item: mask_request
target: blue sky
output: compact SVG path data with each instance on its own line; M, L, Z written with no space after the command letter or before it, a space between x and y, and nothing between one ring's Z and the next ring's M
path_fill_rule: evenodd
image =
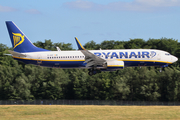
M11 44L5 23L5 21L14 21L17 26L21 29L32 42L43 41L50 38L53 43L61 42L68 43L72 43L73 48L77 49L74 37L77 37L83 45L93 39L96 43L100 43L105 40L112 40L127 41L131 39L137 38L141 38L145 40L152 38L158 39L164 37L168 38L172 38L180 41L180 0L50 0L30 0L1 0L0 5L0 43L6 44L10 48Z

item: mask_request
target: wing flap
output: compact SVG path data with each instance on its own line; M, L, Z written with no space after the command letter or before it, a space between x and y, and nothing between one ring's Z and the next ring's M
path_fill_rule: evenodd
M91 61L94 61L90 58L89 58L85 60L85 63L87 63Z
M86 66L86 67L90 67L95 65L96 63L93 61L89 62L88 62Z

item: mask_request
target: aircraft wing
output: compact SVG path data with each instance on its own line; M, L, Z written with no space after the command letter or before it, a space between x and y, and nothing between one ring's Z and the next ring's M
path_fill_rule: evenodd
M90 52L84 48L76 37L75 38L75 39L77 43L79 49L85 56L85 63L87 63L86 67L95 67L99 65L101 66L105 65L103 64L106 63L106 60L99 57Z
M27 56L21 53L16 52L14 51L8 50L11 54L12 56L25 57Z

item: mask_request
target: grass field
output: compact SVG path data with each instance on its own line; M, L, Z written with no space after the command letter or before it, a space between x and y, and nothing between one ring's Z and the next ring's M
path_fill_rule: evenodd
M95 106L91 105L87 106L83 106L59 105L1 105L0 108L0 120L87 120L91 119L96 120L121 120L125 119L136 120L147 120L145 119L152 120L156 120L154 119L162 120L169 119L176 120L180 120L180 107L178 106Z

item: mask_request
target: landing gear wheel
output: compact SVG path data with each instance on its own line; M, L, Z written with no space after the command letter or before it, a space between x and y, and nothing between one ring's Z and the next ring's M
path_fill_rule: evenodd
M94 72L90 71L87 73L91 76L94 74L92 73Z
M88 74L91 76L96 74L97 72L97 70L91 69L90 68Z

